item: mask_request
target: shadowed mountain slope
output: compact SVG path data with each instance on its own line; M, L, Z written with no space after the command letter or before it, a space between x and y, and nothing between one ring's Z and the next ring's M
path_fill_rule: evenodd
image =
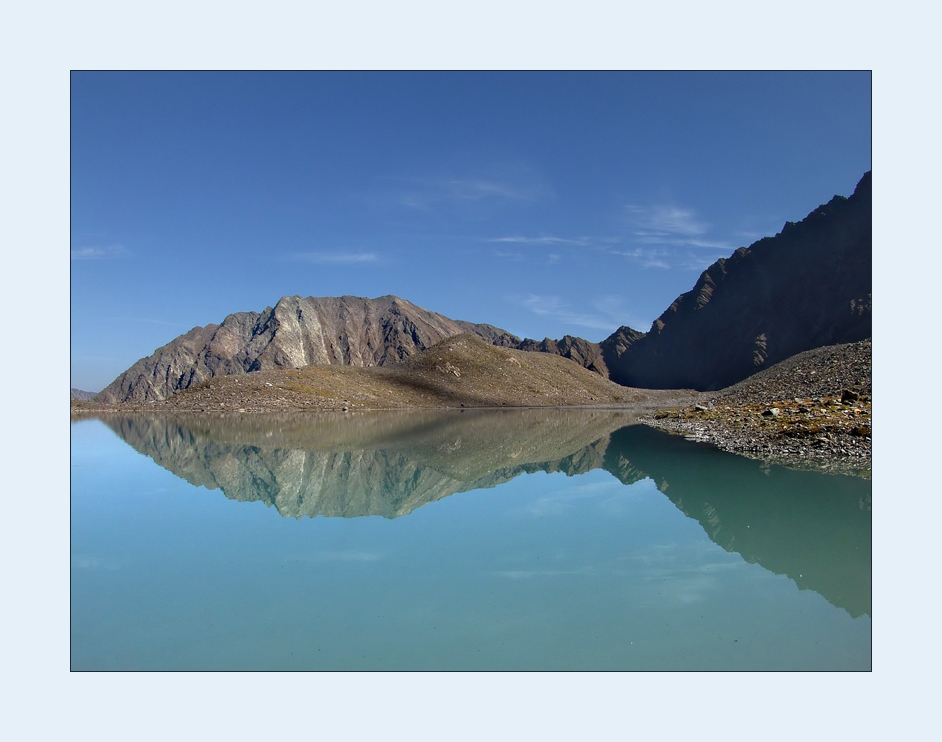
M463 334L449 337L399 363L370 368L313 365L295 369L274 369L246 375L232 375L208 380L180 392L159 404L160 409L199 411L223 411L344 410L449 407L533 407L609 405L663 406L679 400L684 404L697 396L691 392L633 390L613 383L567 359L551 355L497 347L476 336Z
M577 337L567 335L558 341L546 338L542 341L526 338L518 344L518 349L525 351L549 353L567 358L604 377L609 378L609 371L599 344Z
M836 196L798 223L788 222L780 233L760 240L709 266L691 290L678 297L645 334L624 326L598 344L571 337L558 341L522 341L520 348L564 355L624 386L655 389L690 388L704 391L722 389L797 353L828 345L864 340L872 335L872 201L871 172L866 172L849 198Z

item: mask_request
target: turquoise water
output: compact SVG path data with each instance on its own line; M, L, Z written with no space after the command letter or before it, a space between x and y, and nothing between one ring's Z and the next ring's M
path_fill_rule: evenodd
M73 423L71 515L71 668L91 669L520 670L871 669L871 486L868 480L770 467L634 424L630 415L600 411L467 412L227 419L143 417Z

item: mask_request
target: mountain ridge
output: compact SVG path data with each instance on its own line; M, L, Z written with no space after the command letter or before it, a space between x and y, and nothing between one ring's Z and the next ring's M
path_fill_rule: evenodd
M571 361L552 354L527 352L494 345L476 335L462 333L445 339L398 362L366 368L337 364L261 370L249 375L227 375L210 379L178 392L158 403L148 404L148 408L165 410L266 412L298 409L306 411L423 408L528 407L549 407L606 405L648 407L690 402L696 395L689 392L636 390L619 385Z
M781 232L738 249L706 268L691 289L678 296L645 333L624 326L598 344L567 336L564 341L522 341L530 351L555 352L582 364L624 386L652 389L687 388L708 392L729 386L798 353L820 347L864 340L872 335L872 171L866 171L850 197L835 196L798 222L786 222Z
M379 298L286 296L261 312L230 313L221 323L191 329L135 363L93 399L101 403L139 403L159 401L211 378L281 368L293 369L311 365L382 366L403 362L446 338L469 332L495 346L561 356L623 386L634 388L716 390L734 384L797 353L828 345L860 341L872 335L872 174L867 170L850 197L836 196L797 222L787 222L777 235L763 238L709 265L690 290L678 296L645 333L624 325L598 344L569 334L558 340L522 339L492 325L453 320L390 294Z
M297 368L310 365L380 366L403 360L447 337L469 332L497 346L516 347L520 339L492 325L455 320L419 307L400 297L389 295L375 299L349 296L337 297L312 297L286 296L262 312L239 312L228 315L221 323L194 328L138 361L95 397L95 401L106 403L161 401L177 392L209 379L277 368Z

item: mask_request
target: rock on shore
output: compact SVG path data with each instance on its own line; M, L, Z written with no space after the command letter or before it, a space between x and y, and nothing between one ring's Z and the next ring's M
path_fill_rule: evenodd
M680 408L664 408L643 420L652 426L683 434L692 439L711 443L724 450L788 466L846 473L868 474L871 468L872 446L872 340L829 346L801 353L726 389L703 396L696 404Z

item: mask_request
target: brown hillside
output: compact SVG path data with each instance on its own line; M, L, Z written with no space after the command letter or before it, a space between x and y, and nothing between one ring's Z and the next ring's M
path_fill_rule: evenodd
M535 407L597 405L664 405L677 398L677 391L655 392L626 388L611 382L560 356L498 348L475 336L463 334L445 340L399 364L369 368L318 365L294 369L276 369L208 380L147 408L160 409L222 411L230 410L257 411L285 409L321 410L342 409L389 409L413 407Z

